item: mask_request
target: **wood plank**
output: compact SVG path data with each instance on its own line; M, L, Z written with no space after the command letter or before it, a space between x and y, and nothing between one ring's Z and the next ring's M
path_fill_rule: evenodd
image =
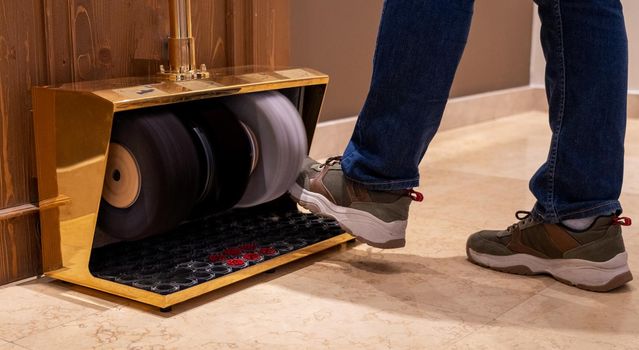
M102 79L130 76L150 76L159 72L159 65L168 60L166 49L166 41L169 31L167 0L113 0L107 1L85 0L69 0L65 6L60 6L61 2L53 0L47 0L47 29L49 61L56 62L52 77L56 83ZM225 0L194 0L193 5L193 31L196 39L197 61L211 67L226 67L226 4ZM69 67L64 67L69 61Z
M34 275L40 271L40 250L37 226L37 214L32 203L37 201L37 188L35 180L33 129L31 114L31 86L46 84L47 70L44 40L44 9L42 0L31 0L27 1L0 1L0 206L5 220L0 220L0 284L6 283Z
M289 0L252 0L253 18L251 37L253 61L252 64L270 66L268 67L283 66L288 65L289 53Z
M32 121L30 112L31 106L30 86L45 83L46 71L44 49L42 11L41 1L36 0L30 1L0 1L0 209L36 201L34 151ZM14 19L20 19L19 23Z
M227 15L226 24L227 61L229 66L242 66L251 64L252 60L252 45L250 45L250 40L245 40L252 31L252 4L248 3L253 0L227 0L226 5Z
M68 30L69 17L68 4L66 1L52 0L44 0L44 22L46 53L46 60L48 69L47 84L56 85L72 81L72 69L70 36Z
M40 246L40 240L37 223L38 221L37 214L32 214L4 221L0 221L0 285L8 283L33 276L41 273Z
M205 64L210 68L227 66L226 23L226 0L192 0L192 11L193 35L195 39L196 55L196 60L198 64Z
M230 66L257 65L271 67L287 65L289 60L289 44L290 40L289 31L289 0L227 0L226 6L228 15L227 22L227 59Z

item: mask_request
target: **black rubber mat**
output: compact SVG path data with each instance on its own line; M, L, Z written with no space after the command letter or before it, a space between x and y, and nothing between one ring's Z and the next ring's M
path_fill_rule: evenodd
M257 214L253 211L238 210L229 213L208 218L185 224L166 234L132 242L122 242L94 249L90 260L90 271L96 277L162 294L170 294L225 275L338 235L344 232L334 220L294 211L282 213Z

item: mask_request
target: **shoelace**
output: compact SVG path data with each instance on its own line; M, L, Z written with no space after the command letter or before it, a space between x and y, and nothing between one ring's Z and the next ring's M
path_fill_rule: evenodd
M515 229L521 226L526 225L533 221L534 219L531 212L529 211L528 211L518 210L515 215L516 219L520 220L520 221L512 225L507 228L507 232L511 232Z
M424 198L423 194L413 189L408 189L410 190L406 190L406 195L410 197L413 201L420 202L422 202ZM330 157L322 164L317 167L321 169L327 166L331 166L342 162L342 156L333 156L335 157Z
M323 164L319 165L320 170L326 166L330 166L341 163L342 157L343 156L336 156L332 157L329 157Z

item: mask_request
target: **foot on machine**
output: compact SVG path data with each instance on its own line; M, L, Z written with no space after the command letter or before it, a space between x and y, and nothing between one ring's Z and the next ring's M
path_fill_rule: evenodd
M375 191L369 190L345 177L341 168L341 157L334 157L329 159L324 163L319 163L309 158L305 161L302 172L290 192L291 196L302 206L319 215L323 215L333 218L339 222L343 229L354 235L357 239L374 247L385 249L398 248L405 246L405 238L409 207L412 201L421 201L424 197L419 193L412 190L388 191Z

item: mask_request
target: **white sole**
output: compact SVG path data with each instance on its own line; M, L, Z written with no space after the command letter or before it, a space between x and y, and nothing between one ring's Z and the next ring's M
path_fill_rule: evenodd
M389 223L379 219L367 212L351 208L339 206L331 202L323 195L306 190L296 183L289 191L292 197L302 206L317 214L328 216L334 219L347 231L353 235L358 239L372 246L385 249L405 247L405 236L407 221L403 220L394 221Z
M633 279L627 263L627 252L622 252L606 262L596 262L578 259L545 259L526 254L517 254L506 256L500 256L480 253L468 248L468 256L471 261L483 266L506 272L529 275L540 274L549 274L559 281L584 289L595 291L606 291L614 289Z

